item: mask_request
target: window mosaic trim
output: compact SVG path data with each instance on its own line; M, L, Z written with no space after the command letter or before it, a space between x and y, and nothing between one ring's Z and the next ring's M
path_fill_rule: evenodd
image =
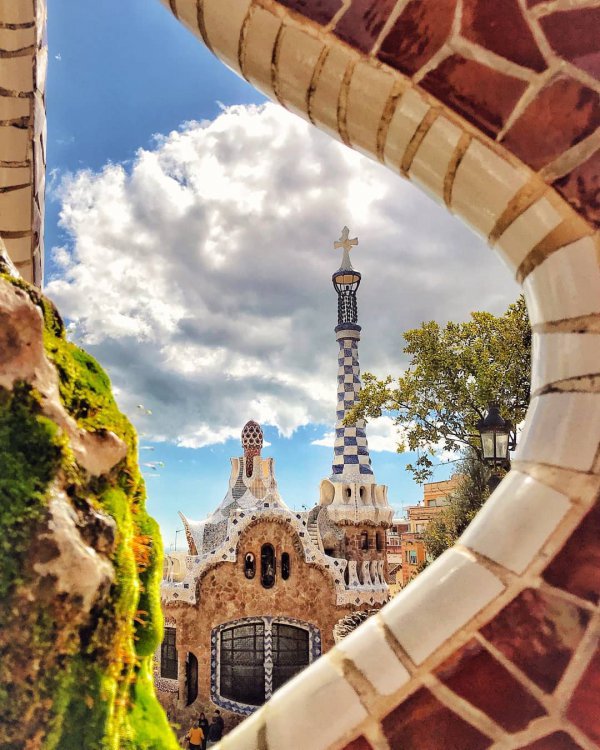
M243 715L249 715L256 711L260 706L243 703L226 698L221 695L220 681L221 663L221 635L224 630L244 625L261 625L264 633L264 663L265 685L265 700L269 699L274 692L273 683L273 625L287 625L308 631L308 666L322 654L322 643L320 631L317 627L309 623L292 618L263 616L243 618L223 623L211 631L211 701L216 705L229 711Z

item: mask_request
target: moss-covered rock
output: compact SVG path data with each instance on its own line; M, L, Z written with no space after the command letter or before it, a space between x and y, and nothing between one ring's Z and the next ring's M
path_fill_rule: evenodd
M28 284L5 275L0 280L0 320L5 337L0 343L0 617L0 750L34 749L87 750L175 750L178 746L154 693L151 672L153 654L163 633L158 589L162 565L162 549L157 524L146 513L144 484L138 469L136 433L113 399L109 379L94 359L66 339L63 323L53 305Z

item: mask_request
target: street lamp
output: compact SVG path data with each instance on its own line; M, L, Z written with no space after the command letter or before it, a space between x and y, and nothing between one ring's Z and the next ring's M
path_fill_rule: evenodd
M501 415L497 404L490 402L486 416L478 421L476 427L480 434L483 457L484 462L491 467L492 472L487 485L492 493L501 481L500 468L510 469L509 451L514 450L516 446L516 435L512 421L503 419Z

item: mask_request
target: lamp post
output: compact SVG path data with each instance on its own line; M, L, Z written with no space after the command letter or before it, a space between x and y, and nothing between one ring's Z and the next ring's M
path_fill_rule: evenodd
M510 468L509 451L514 450L516 446L516 433L512 422L503 418L496 403L490 402L486 416L478 421L476 426L480 434L483 458L484 462L491 468L491 474L487 484L491 494L502 480L498 470Z

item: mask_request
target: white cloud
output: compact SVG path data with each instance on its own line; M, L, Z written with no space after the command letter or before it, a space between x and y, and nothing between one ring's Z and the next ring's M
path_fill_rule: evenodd
M391 452L396 453L398 443L400 439L399 428L394 424L394 420L387 416L383 416L368 421L367 431L368 435L368 443L370 452ZM322 438L311 441L311 445L330 447L334 447L335 434L335 430L325 432Z
M517 295L517 288L484 244L412 186L376 164L334 142L277 106L227 108L212 122L186 123L180 131L157 137L152 151L141 149L131 165L109 164L100 172L81 171L64 179L60 188L61 223L71 240L54 252L61 271L46 290L71 322L73 336L106 366L119 393L120 402L148 437L194 446L217 443L239 435L240 427L250 418L276 426L284 436L309 423L334 424L338 349L334 337L337 304L330 279L340 260L332 245L344 223L361 239L352 259L364 275L359 295L362 367L378 373L398 373L404 364L402 332L426 319L464 319L475 309L503 310ZM395 429L386 422L368 425L372 450L395 450ZM141 402L153 415L135 410Z

